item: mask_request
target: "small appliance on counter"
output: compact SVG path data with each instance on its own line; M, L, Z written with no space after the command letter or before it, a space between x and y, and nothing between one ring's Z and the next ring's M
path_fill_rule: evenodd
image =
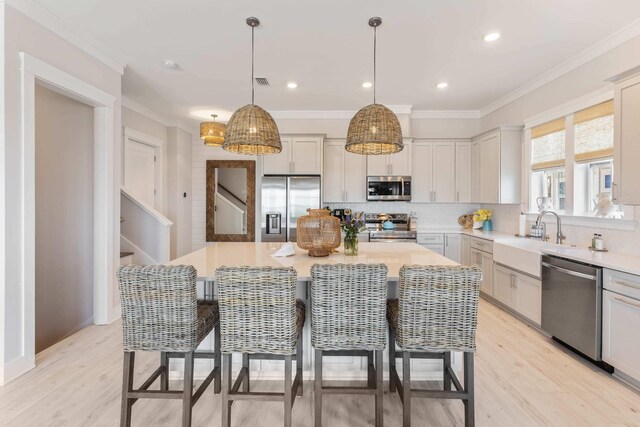
M337 217L341 222L343 220L345 216L350 215L348 216L352 215L352 213L351 209L347 208L343 208L339 209L333 209L331 212L331 216Z

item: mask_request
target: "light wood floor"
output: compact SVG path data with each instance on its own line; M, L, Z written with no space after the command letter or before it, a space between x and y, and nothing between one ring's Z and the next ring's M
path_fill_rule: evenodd
M479 314L478 351L476 357L476 422L481 426L640 426L640 394L605 373L581 360L502 310L482 300ZM36 369L0 389L0 426L117 426L119 421L122 355L120 347L120 323L107 326L91 326L38 355ZM373 426L374 405L372 397L330 396L324 398L324 426ZM413 405L413 420L415 426L441 426L462 425L462 405L459 401L416 400ZM137 426L179 426L181 402L148 400L135 403L133 410L133 424ZM234 426L279 426L282 421L282 405L277 403L238 402L233 405ZM194 409L193 426L220 426L220 400L210 386ZM294 426L313 426L312 383L307 381L304 397L297 399L293 411ZM398 396L386 392L384 409L385 426L401 426L401 404ZM156 367L158 355L141 353L137 357L138 376L136 385ZM277 387L279 383L256 383L256 387Z

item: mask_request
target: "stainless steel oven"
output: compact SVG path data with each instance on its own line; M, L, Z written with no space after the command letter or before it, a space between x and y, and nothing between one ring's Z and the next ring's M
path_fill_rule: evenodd
M411 201L411 176L367 176L367 187L368 191L367 196L367 200L374 201Z

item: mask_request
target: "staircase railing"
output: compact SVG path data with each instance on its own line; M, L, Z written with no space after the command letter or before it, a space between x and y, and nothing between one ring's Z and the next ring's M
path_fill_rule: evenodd
M170 261L170 231L173 223L161 213L151 206L135 197L126 187L121 187L121 217L125 219L121 224L121 250L131 250L134 254L133 262L137 264L162 264Z

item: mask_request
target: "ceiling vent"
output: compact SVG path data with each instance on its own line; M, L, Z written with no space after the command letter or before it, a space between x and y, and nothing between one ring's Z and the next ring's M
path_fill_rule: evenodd
M255 80L258 85L263 86L269 86L270 84L266 77L255 77Z

